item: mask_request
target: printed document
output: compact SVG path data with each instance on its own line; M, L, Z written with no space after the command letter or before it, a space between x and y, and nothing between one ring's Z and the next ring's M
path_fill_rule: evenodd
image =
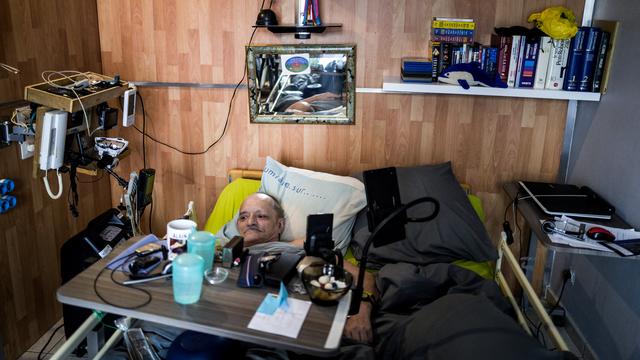
M285 336L296 339L311 306L311 302L292 298L287 299L287 306L279 306L273 311L274 306L272 304L279 304L278 300L279 296L275 294L267 294L263 303L256 312L247 327L259 331L272 333Z

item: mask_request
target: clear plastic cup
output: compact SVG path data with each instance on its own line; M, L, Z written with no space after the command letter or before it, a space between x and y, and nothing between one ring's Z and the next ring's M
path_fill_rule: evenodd
M192 253L184 253L179 255L173 260L172 273L172 277L174 300L180 304L191 304L196 303L199 299L201 294L202 288L204 269L204 259L199 255Z
M213 264L214 258L216 237L208 231L196 231L191 234L187 240L187 249L188 253L193 253L201 256L204 260L204 271L211 269Z

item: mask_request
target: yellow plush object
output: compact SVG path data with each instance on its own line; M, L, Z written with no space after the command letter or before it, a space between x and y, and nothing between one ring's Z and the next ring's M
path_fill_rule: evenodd
M243 200L251 194L255 193L260 188L260 180L256 180L239 178L227 185L220 194L215 206L206 223L204 230L208 231L214 234L224 225L233 218L233 217L238 211Z
M576 35L578 28L575 16L571 10L565 7L559 6L550 7L539 13L533 13L528 17L528 22L535 22L536 27L554 39L570 39Z

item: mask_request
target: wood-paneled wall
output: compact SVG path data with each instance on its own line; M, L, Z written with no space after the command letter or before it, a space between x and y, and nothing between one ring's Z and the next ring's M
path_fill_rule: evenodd
M188 200L195 199L201 225L205 221L226 181L226 171L231 168L262 168L266 156L271 156L288 165L343 174L370 168L392 165L399 166L452 161L456 175L484 199L491 232L496 236L506 203L501 187L504 182L519 179L554 180L558 170L566 110L566 101L465 96L358 94L356 98L356 125L350 126L249 124L247 90L240 90L233 103L229 127L223 140L204 155L188 156L147 140L147 165L157 170L152 221L154 231L162 235L165 222L183 213ZM168 0L98 0L102 60L105 73L120 73L126 80L213 83L237 83L243 75L244 53L261 1L257 0L222 1ZM499 0L478 1L464 0L343 0L322 1L322 20L343 24L342 29L312 36L311 43L357 43L357 87L381 87L384 75L399 75L400 58L404 56L428 56L431 16L472 17L477 21L479 42L487 44L494 26L526 25L527 15L552 5L565 4L581 17L583 1ZM221 135L232 91L223 89L211 90L176 88L142 88L147 114L147 131L151 136L187 151L201 151ZM138 152L122 164L120 171L138 170L142 165L140 134L128 128L121 132ZM292 34L276 35L260 28L252 43L297 43ZM293 22L293 1L275 0L273 7L281 23ZM117 191L112 191L113 201L119 196ZM137 124L141 127L142 117L138 115Z
M17 198L17 207L0 216L0 272L2 276L0 283L0 335L7 359L16 359L61 317L61 307L54 294L60 283L59 249L64 241L85 227L88 221L111 206L109 182L105 177L98 182L78 184L80 217L72 218L67 203L68 178L65 174L65 194L60 200L51 200L44 189L42 179L32 179L32 159L20 160L19 146L13 145L7 148L0 148L0 178L12 178L17 185L13 193ZM61 70L68 69L101 72L96 1L78 0L2 0L0 4L0 61L22 69L17 76L0 69L0 104L23 99L24 86L42 82L40 75L43 70ZM1 109L0 115L4 117L12 113L6 106ZM80 181L86 182L98 179L80 175ZM57 191L54 176L50 175L53 191Z

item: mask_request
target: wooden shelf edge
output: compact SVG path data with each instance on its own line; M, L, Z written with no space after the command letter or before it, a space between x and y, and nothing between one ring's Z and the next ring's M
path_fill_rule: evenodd
M308 25L300 26L292 24L268 25L254 25L253 28L265 28L274 33L298 33L302 32L315 33L323 33L326 29L331 28L341 28L343 24L327 23L328 24L316 25Z
M474 95L477 96L488 96L511 97L560 100L600 101L601 93L582 92L551 90L545 90L518 88L497 88L474 86L467 90L460 86L447 84L438 83L434 84L430 83L418 83L404 82L397 78L385 78L382 88L383 92L389 93L428 94Z

